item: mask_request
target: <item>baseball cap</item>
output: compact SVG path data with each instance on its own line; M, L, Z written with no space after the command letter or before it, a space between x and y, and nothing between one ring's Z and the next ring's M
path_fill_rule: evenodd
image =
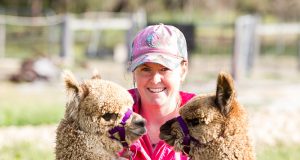
M187 61L188 59L186 40L183 34L179 29L175 27L170 25L159 24L157 25L151 25L145 28L137 34L133 41L131 50L130 55L129 70L134 71L138 66L147 62L157 63L162 65L170 69L176 68L183 60Z

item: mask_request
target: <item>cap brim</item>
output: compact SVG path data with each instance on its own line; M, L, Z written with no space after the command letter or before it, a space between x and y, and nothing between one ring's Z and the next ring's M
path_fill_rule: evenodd
M182 58L173 57L173 56L166 55L159 53L152 53L148 54L145 54L133 60L130 65L129 68L130 71L134 71L138 66L148 62L161 64L162 65L172 70L174 69L181 63L182 59Z

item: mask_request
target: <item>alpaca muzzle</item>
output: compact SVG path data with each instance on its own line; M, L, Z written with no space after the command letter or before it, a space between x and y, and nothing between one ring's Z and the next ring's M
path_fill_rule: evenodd
M191 141L195 141L199 142L189 134L189 131L187 125L184 121L182 117L180 116L176 117L176 118L179 124L184 135L182 143L183 147L183 153L187 155L189 154L190 150L190 145Z
M125 139L125 125L127 120L129 119L133 112L131 109L128 109L125 114L120 123L120 125L116 126L110 130L109 129L110 138L113 139L117 140L121 143L123 147L128 147L128 144Z

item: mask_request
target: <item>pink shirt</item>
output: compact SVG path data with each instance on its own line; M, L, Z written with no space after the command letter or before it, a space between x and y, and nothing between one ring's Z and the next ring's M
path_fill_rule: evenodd
M132 159L135 160L186 160L189 158L179 152L175 152L172 148L172 147L167 144L162 140L159 141L157 145L153 148L150 142L149 138L150 137L146 134L130 146L130 151L133 152ZM140 113L140 105L135 89L133 89L129 90L129 92L132 96L134 100L133 111L137 113ZM180 92L181 99L181 103L180 106L182 106L193 97L195 96L195 94L184 92Z

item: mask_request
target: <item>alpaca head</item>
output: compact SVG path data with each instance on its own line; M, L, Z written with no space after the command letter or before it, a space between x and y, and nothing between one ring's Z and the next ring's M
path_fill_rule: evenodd
M133 99L126 89L113 82L101 79L100 75L96 73L89 79L82 82L78 82L71 72L66 71L64 74L64 80L66 89L68 93L68 102L66 106L65 118L70 120L77 124L79 129L86 133L92 135L105 136L110 137L109 131L118 126L119 126L125 115L127 116L126 121L123 126L125 134L125 141L129 144L133 141L137 139L146 132L145 121L142 117L137 114L132 112L128 113L132 108L133 103Z
M178 151L189 152L189 148L195 146L205 146L226 134L230 134L231 131L227 130L226 125L229 125L233 119L237 119L241 118L239 105L237 104L233 82L233 81L229 73L221 72L218 77L216 93L212 94L200 95L195 97L182 107L179 112L181 116L167 121L160 129L160 138L170 145L174 146L174 149ZM184 124L188 133L183 132Z

